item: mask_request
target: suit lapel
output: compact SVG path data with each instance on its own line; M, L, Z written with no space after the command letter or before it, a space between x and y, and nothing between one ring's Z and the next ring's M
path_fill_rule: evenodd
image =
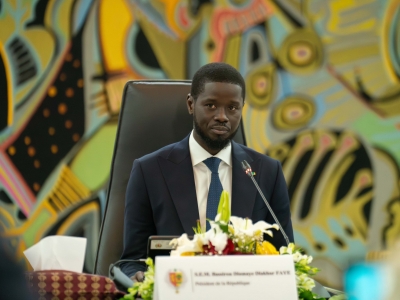
M199 220L199 216L195 185L193 171L189 148L189 136L177 143L173 149L172 149L167 158L159 157L159 163L164 177L170 192L170 194L185 232L190 235L193 235L193 229L191 228L196 226L196 221Z
M254 160L245 152L241 146L236 143L232 141L232 192L231 213L232 215L244 218L246 217L251 218L257 192L256 188L253 183L251 179L245 173L242 168L241 163L245 159L251 166L254 172L258 166Z

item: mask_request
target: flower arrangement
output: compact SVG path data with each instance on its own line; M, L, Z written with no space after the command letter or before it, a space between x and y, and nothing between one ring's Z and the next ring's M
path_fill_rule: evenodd
M231 216L230 211L230 201L228 193L223 190L220 200L217 215L214 221L208 220L211 228L207 231L203 231L199 223L194 229L195 235L191 241L186 234L170 242L176 249L171 251L171 256L228 255L242 254L265 255L292 255L295 268L295 272L297 288L299 299L310 300L323 300L319 296L312 292L315 283L311 276L315 275L319 270L309 265L312 261L312 256L305 255L300 248L291 243L286 247L282 247L278 250L270 243L264 240L264 233L273 236L272 229L279 230L279 227L275 224L272 225L262 221L253 224L252 220ZM133 295L140 294L143 299L147 300L152 298L154 279L154 266L152 260L148 259L147 263L149 267L145 275L145 281L142 283L135 283L133 288L129 289L130 294L123 299L132 299ZM330 299L346 299L343 297L333 297Z

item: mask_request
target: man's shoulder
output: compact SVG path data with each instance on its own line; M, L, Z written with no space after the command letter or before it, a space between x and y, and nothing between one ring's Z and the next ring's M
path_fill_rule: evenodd
M165 146L153 152L147 154L137 159L141 162L148 162L157 159L157 157L162 157L167 158L170 152L175 148L181 145L184 140L182 141L176 142Z

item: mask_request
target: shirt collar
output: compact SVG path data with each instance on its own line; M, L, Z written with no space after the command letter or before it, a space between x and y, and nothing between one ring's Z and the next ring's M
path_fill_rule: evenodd
M192 131L189 140L189 148L191 157L192 165L193 167L202 162L206 159L213 156L201 146L195 139L193 135L193 129ZM223 149L215 155L214 156L219 158L228 165L231 166L232 164L231 146L231 142L229 142L229 144Z

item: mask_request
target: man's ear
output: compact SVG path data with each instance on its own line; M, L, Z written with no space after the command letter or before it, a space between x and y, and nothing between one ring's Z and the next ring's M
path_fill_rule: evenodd
M187 106L189 114L191 115L193 114L194 106L194 99L191 95L190 92L187 96Z

